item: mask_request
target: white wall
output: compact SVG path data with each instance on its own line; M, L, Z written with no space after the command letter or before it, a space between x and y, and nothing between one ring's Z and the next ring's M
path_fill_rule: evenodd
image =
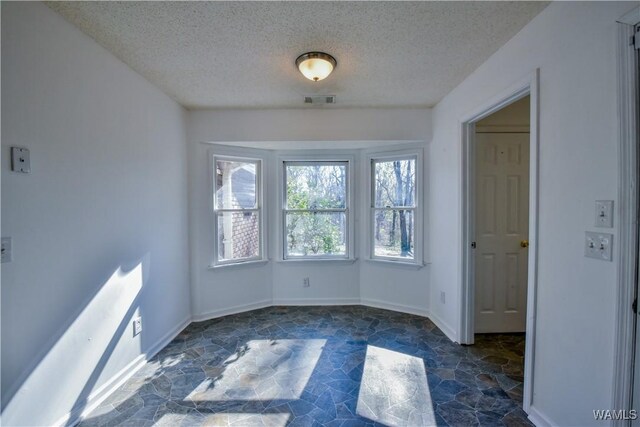
M211 260L207 145L200 142L246 142L255 146L276 141L296 141L309 148L340 147L338 141L431 140L432 114L430 109L332 109L195 111L188 115L190 244L187 248L185 111L41 3L2 3L2 156L2 235L14 238L14 262L2 265L2 367L3 421L7 424L50 424L189 317L187 254L191 251L191 301L196 319L268 303L283 296L315 302L331 299L378 301L390 306L424 309L453 335L459 328L461 158L460 119L536 69L541 69L539 295L533 406L550 421L562 425L593 424L592 408L610 408L613 348L615 264L585 259L582 248L584 231L593 228L593 202L597 199L615 199L617 193L615 51L615 20L635 3L553 3L433 109L433 141L425 149L427 195L428 267L417 271L357 262L350 265L289 266L270 263L262 266L213 271L207 268ZM32 174L22 175L8 172L8 146L27 146L32 152ZM145 316L142 337L132 338L130 320L137 312ZM319 285L303 291L299 280L303 274ZM446 304L440 302L440 291L446 291ZM574 362L587 356L590 363Z
M611 407L615 286L616 282L615 264L588 259L583 256L584 231L594 229L594 200L599 199L615 199L617 194L617 173L615 20L637 3L596 2L592 3L554 2L438 104L434 111L434 131L429 164L431 201L429 205L432 237L432 312L453 328L458 331L461 272L461 157L460 120L540 67L539 251L537 326L533 409L556 425L595 425L592 409ZM447 293L447 304L441 304L437 297L442 289Z
M190 112L188 129L189 153L192 267L192 293L194 316L204 318L236 310L236 307L266 305L272 301L277 304L310 304L355 303L361 300L376 300L398 305L418 305L427 311L429 294L428 269L413 271L396 267L364 265L360 260L350 265L332 263L295 265L276 262L278 249L275 222L277 218L277 189L273 184L277 166L274 152L271 158L267 187L268 213L271 232L269 236L269 255L272 260L269 264L247 268L208 269L212 255L209 199L210 185L208 175L210 145L202 142L230 143L256 147L288 149L305 148L316 150L331 147L324 152L333 153L338 147L350 151L370 145L369 140L382 147L394 145L392 141L429 141L431 134L431 109L321 109L313 108L297 110L222 110ZM356 256L360 258L361 236L356 234ZM367 211L357 208L355 228L360 227L360 214ZM310 288L302 288L302 277L310 277ZM356 183L355 191L360 202L363 193ZM361 158L356 159L356 168L360 170Z
M40 2L15 3L2 2L2 236L13 237L13 262L2 265L2 383L3 423L7 425L51 425L127 365L176 331L190 316L189 302L185 110ZM9 146L26 146L31 150L32 172L28 175L9 172ZM130 320L138 313L143 316L143 333L134 339Z

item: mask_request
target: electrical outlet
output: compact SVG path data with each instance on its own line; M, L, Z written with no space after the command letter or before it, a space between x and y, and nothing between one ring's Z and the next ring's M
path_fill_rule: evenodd
M595 226L603 228L613 228L613 200L597 200L595 203Z
M305 277L304 279L303 277L303 287L308 288L306 287L310 287L310 281L309 277Z
M133 336L135 336L139 335L142 331L142 322L141 317L140 317L133 319Z
M2 263L11 262L12 260L12 237L4 237L0 239L1 243L0 248L0 259Z
M440 294L440 300L442 304L445 304L446 298L446 293L443 291L441 291Z
M585 232L585 256L591 258L608 261L612 261L612 255L613 235L607 233Z

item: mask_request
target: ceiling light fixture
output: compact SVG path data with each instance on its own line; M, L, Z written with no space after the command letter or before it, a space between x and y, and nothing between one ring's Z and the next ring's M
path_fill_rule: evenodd
M329 76L337 64L335 58L328 54L323 52L309 52L301 55L295 61L296 65L301 73L308 79L314 81L319 81L324 79Z

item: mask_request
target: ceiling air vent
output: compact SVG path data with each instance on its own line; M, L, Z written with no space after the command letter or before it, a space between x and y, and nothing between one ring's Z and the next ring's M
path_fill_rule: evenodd
M304 103L307 104L335 104L336 102L336 96L334 95L311 95L307 96L304 96Z

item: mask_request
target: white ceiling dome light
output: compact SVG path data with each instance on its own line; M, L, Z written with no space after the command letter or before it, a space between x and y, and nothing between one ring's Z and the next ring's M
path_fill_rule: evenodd
M296 65L301 73L308 79L314 81L319 81L324 79L329 76L337 64L335 58L328 54L323 52L309 52L301 55L295 61Z

